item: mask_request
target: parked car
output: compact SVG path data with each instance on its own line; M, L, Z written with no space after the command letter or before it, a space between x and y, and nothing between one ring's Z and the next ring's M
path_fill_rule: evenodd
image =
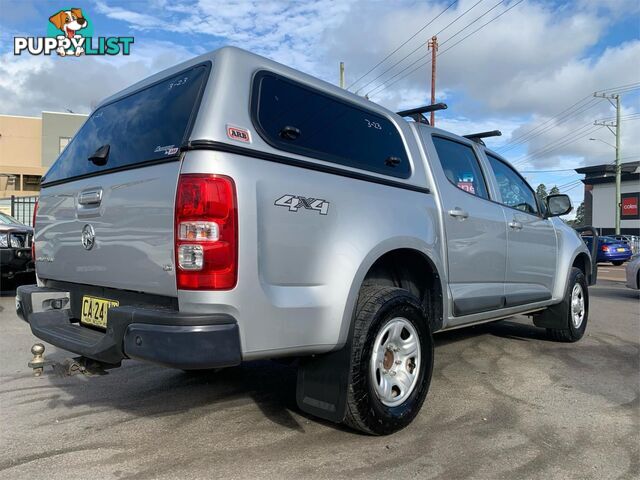
M640 237L633 235L612 235L611 237L624 242L628 244L634 254L640 253Z
M640 254L638 254L633 256L626 266L626 287L634 289L640 289Z
M433 333L528 313L556 341L575 342L583 336L589 317L588 285L594 281L590 253L576 232L557 217L571 211L569 196L550 194L543 209L530 185L503 157L483 146L481 133L464 137L429 126L423 114L442 105L395 113L354 94L287 67L236 48L225 48L167 69L101 102L45 175L35 222L38 284L17 289L17 314L29 323L34 336L113 368L129 357L181 369L203 369L233 366L247 360L287 357L299 358L297 401L301 410L373 434L388 434L407 426L419 411L429 388L433 364Z
M0 212L0 281L5 281L10 280L19 275L32 274L35 270L32 258L31 245L33 234L33 229L25 225L10 215Z
M633 255L630 245L625 242L610 236L600 236L598 239L598 249L597 262L610 262L614 265L618 266L621 265ZM589 248L590 248L593 242L593 237L589 236L583 236L583 239Z

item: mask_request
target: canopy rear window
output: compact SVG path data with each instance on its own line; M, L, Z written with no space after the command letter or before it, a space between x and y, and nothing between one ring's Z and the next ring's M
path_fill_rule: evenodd
M400 178L410 178L411 169L403 142L398 130L391 121L371 111L364 109L271 72L262 71L255 75L252 99L252 116L257 130L266 142L278 149L342 165Z
M67 146L45 176L43 184L129 167L135 165L176 158L179 152L179 148L188 136L210 68L210 63L193 67L101 107L94 112ZM109 145L109 154L107 163L103 166L98 166L88 160L103 145Z

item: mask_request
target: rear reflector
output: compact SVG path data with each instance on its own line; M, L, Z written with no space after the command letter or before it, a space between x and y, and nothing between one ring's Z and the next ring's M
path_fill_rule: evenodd
M176 201L175 228L176 276L178 289L197 290L221 290L232 289L237 283L237 214L235 185L230 177L216 175L184 174L179 177Z

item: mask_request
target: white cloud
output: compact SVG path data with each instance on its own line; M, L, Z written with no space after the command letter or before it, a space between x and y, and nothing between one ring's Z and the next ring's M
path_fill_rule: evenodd
M498 146L546 121L581 98L597 90L638 81L638 69L633 67L640 60L640 41L633 41L603 50L597 57L591 55L617 15L609 12L623 9L622 1L609 3L581 2L577 5L556 6L533 2L524 2L449 51L444 51L467 34L514 4L509 2L496 8L449 43L447 39L493 6L494 2L479 5L439 37L442 55L438 59L438 85L452 93L448 111L442 114L438 125L462 134L477 130L501 129L504 136L486 142ZM354 80L367 70L445 6L432 3L397 10L387 4L370 6L362 23L362 28L354 31L345 23L329 32L329 56L346 60L348 76ZM558 140L585 124L590 125L595 119L613 115L607 101L601 101L589 109L548 130L507 153L524 167L536 169L601 163L610 160L611 154L603 144L569 136L563 141ZM426 103L430 80L430 64L386 89L374 91L372 99L392 108L405 108ZM433 32L438 31L476 2L467 0L445 13L427 30L402 50L406 54L422 42L422 48L362 91L370 91L386 79L395 80L393 76L412 62L423 63L429 57L425 42ZM636 123L630 122L623 130L622 142L628 155L640 155L640 135ZM355 87L361 87L402 57L397 54ZM372 43L370 35L361 35L361 30L380 33ZM633 2L625 2L630 14L639 10ZM630 111L638 111L637 100Z
M197 50L187 49L165 42L155 41L136 46L136 54L129 56L70 58L63 58L53 55L49 57L24 55L17 57L10 52L0 56L0 96L3 100L2 105L2 114L38 115L43 110L63 111L69 109L78 113L88 113L99 101L124 88L158 71L173 65L197 54Z
M43 109L89 110L90 104L154 72L202 52L203 45L231 43L337 84L339 61L346 61L347 85L363 74L449 4L446 0L377 2L365 0L314 0L298 2L226 0L196 0L185 2L156 0L146 3L100 0L94 10L139 32L134 52L130 57L84 58L81 62L55 58L0 56L0 96L3 100L3 111L10 113L36 113ZM498 146L544 122L574 102L596 90L638 81L639 39L604 49L601 44L615 21L640 12L638 0L580 0L564 3L527 0L447 52L443 51L514 4L515 0L504 2L446 44L448 38L496 5L498 0L485 0L440 35L441 55L438 59L438 99L449 102L449 111L438 113L438 125L462 134L482 130L501 129L503 137L486 142ZM601 163L612 157L605 144L581 139L552 150L544 149L575 129L613 113L605 100L508 153L514 159L536 152L544 153L521 164L530 169ZM363 85L416 46L416 53L362 91L363 94L427 52L426 40L475 4L477 0L461 0L359 85ZM426 66L397 84L374 95L373 99L394 110L428 103L430 71ZM623 127L623 156L640 155L640 122L630 122ZM626 112L638 112L639 107L625 99Z
M224 2L213 0L199 0L188 4L167 3L160 17L134 10L130 7L118 7L106 2L98 2L97 7L98 11L110 18L128 23L131 28L142 31L157 30L175 33L188 37L192 34L204 35L218 39L224 39L224 43L237 46L305 71L313 71L318 59L318 49L321 37L327 29L346 21L352 1L346 0L316 0L301 2L259 1L230 0Z

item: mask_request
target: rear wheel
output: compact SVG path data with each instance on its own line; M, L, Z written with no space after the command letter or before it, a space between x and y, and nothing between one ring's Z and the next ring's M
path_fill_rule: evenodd
M615 266L619 266L623 264L625 262L621 261L612 261L612 264Z
M560 306L567 315L565 328L550 328L546 330L554 340L566 342L575 342L581 339L586 329L588 317L589 306L588 289L585 277L583 273L580 269L574 267L571 272L570 278L567 287L565 298Z
M390 434L407 426L419 412L429 388L433 363L433 343L424 309L416 297L404 289L378 286L365 286L361 291L357 306L351 354L351 373L348 393L345 423L353 428L375 435Z

